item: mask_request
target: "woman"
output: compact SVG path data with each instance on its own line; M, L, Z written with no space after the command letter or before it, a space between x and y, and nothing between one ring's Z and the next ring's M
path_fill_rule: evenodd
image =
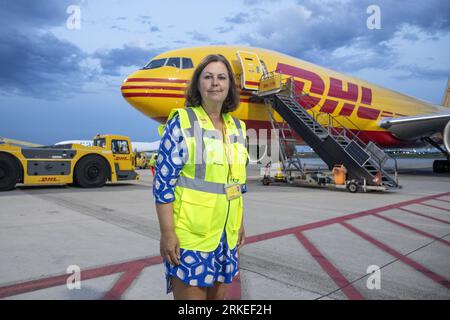
M242 222L242 192L246 191L246 166L248 154L245 145L245 124L228 113L238 108L239 98L230 64L223 55L210 55L203 59L195 70L186 94L186 108L174 109L169 116L166 125L159 128L162 135L156 166L156 172L153 189L161 232L160 249L166 269L167 293L173 290L174 299L224 299L228 285L238 273L238 250L244 243L245 232Z

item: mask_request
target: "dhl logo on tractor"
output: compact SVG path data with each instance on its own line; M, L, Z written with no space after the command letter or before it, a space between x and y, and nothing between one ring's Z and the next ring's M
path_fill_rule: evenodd
M37 181L42 182L56 182L61 181L55 177L44 177L42 178L41 178Z

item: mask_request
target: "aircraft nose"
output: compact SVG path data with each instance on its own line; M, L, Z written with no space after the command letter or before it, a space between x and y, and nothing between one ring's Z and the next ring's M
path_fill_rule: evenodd
M167 117L171 109L175 107L182 107L184 104L184 97L187 81L182 79L175 79L169 74L165 73L161 70L138 70L127 77L123 82L121 88L122 95L128 103L141 112L157 121L163 122Z

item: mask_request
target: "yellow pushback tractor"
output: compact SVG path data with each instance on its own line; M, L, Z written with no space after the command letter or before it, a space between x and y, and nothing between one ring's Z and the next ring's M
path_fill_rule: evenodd
M73 184L85 188L93 188L102 187L107 181L116 182L124 180L139 180L139 175L135 172L133 151L130 139L126 136L114 135L96 135L93 140L93 146L84 146L80 144L72 144L32 147L26 147L9 143L0 143L0 191L13 190L18 182L28 185Z

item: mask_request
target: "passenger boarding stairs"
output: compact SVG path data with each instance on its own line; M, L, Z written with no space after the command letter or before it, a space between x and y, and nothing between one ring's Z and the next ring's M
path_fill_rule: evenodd
M278 130L280 145L279 149L283 171L289 173L289 177L292 175L293 171L299 172L303 172L303 166L301 162L300 156L295 146L296 140L293 131L287 122L278 123L275 119L273 114L268 110L269 116L271 119L272 129ZM288 182L292 182L289 179Z
M315 104L311 98L305 92L296 90L294 79L288 79L280 87L280 89L267 92L260 91L258 95L271 104L273 108L289 125L316 153L328 166L330 170L336 165L344 165L347 170L347 180L353 180L362 185L377 186L383 186L387 188L399 188L396 162L394 158L394 176L390 175L383 167L390 157L382 150L372 142L365 143L351 130L346 127L331 114L312 110ZM347 117L345 121L350 121Z

